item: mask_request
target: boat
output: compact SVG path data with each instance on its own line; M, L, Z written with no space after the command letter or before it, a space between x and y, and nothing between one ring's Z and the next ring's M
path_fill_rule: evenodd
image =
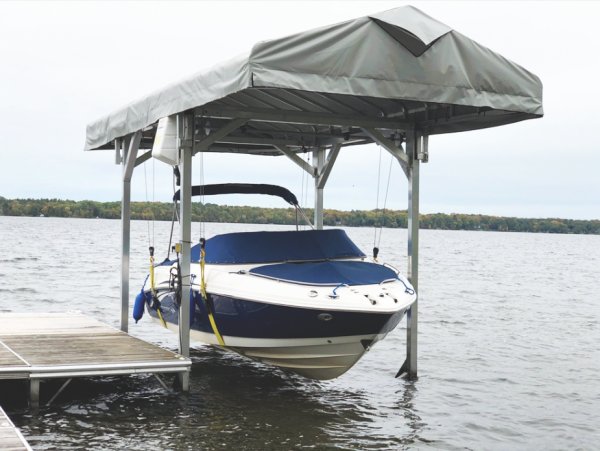
M224 233L202 240L191 248L191 289L189 296L181 293L180 254L175 246L175 257L151 266L151 270L134 305L134 318L138 321L146 310L151 317L173 331L178 331L180 303L190 301L190 337L192 341L218 346L256 360L317 380L333 379L345 373L370 349L396 327L416 299L415 291L407 279L392 266L367 257L341 229L300 230L297 221L295 230ZM281 186L258 184L217 184L192 187L192 195L208 195L232 193L253 193L280 196L296 209L296 219L300 215L308 222L294 194ZM178 191L173 201L180 200Z

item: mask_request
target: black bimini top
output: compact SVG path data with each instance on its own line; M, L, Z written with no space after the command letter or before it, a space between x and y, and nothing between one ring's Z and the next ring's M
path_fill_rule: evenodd
M298 206L298 202L296 196L291 192L285 188L280 186L267 184L233 183L226 183L224 184L216 184L198 185L192 187L192 196L214 195L223 194L260 194L271 195L280 197L293 206ZM177 190L173 197L173 201L180 201L180 190Z

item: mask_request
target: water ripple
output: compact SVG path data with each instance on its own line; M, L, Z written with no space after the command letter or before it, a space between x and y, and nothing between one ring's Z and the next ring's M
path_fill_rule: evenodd
M600 254L597 237L583 236L423 230L421 236L419 378L416 382L393 378L405 357L405 322L368 353L350 372L335 381L313 382L233 354L201 346L194 348L190 395L166 392L152 376L75 379L51 407L43 407L37 415L31 415L26 407L27 385L16 381L0 381L0 402L36 449L86 450L139 449L149 450L238 449L242 450L317 449L369 450L406 449L596 449L600 440L598 425L600 398L600 306L598 302L598 265ZM119 221L0 217L0 228L14 231L19 244L0 240L0 312L80 310L117 327L119 319ZM132 294L144 278L147 266L147 222L132 221L131 278ZM381 252L399 268L406 267L406 230L386 230ZM130 328L132 334L176 351L177 337L144 319ZM363 250L372 247L372 229L347 229L348 233ZM207 224L207 234L263 228L257 226ZM156 244L168 242L169 222L156 222ZM42 395L56 392L62 380L43 383ZM39 242L18 238L35 236ZM164 376L169 385L174 377Z

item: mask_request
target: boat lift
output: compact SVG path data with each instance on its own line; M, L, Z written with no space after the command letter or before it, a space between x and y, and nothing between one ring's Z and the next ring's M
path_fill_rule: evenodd
M315 180L314 223L317 229L323 228L323 192L335 162L343 148L376 142L396 158L408 180L408 278L418 293L419 225L419 182L420 164L429 161L428 139L431 135L487 128L543 116L541 80L532 73L410 6L406 6L282 38L256 44L248 54L192 76L156 92L88 125L85 150L115 149L117 163L123 166L121 292L121 330L128 331L131 178L135 167L151 158L158 139L159 119L170 118L174 125L174 165L178 165L181 176L180 227L182 291L190 291L192 157L199 152L223 152L288 157ZM406 358L398 374L417 377L418 305L415 301L407 315ZM190 343L190 303L181 302L179 326L179 353L188 358ZM181 375L182 390L189 390L189 372ZM313 153L312 166L297 155L309 151Z

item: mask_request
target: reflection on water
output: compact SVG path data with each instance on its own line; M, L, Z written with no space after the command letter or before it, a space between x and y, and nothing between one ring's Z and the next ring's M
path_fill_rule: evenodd
M378 344L348 373L333 381L314 382L236 355L201 346L194 348L190 395L166 392L152 376L75 379L53 404L32 416L25 404L28 388L23 382L0 381L0 402L36 450L132 449L151 450L232 449L266 450L295 449L595 449L600 441L597 419L600 415L600 327L598 272L600 265L600 236L582 236L424 230L421 235L419 377L416 382L393 378L405 357L405 323ZM56 312L77 310L116 326L119 319L119 221L0 217L0 312ZM146 222L132 222L131 292L136 293L145 276L148 260ZM386 230L379 257L401 268L406 266L406 230ZM178 337L146 319L130 326L131 334L175 351ZM206 224L207 238L216 233L286 227L224 224ZM372 247L372 229L346 229L352 239L365 251ZM168 242L169 222L156 224L156 245ZM42 395L48 400L63 381L49 381L42 384ZM164 378L171 385L173 375Z

